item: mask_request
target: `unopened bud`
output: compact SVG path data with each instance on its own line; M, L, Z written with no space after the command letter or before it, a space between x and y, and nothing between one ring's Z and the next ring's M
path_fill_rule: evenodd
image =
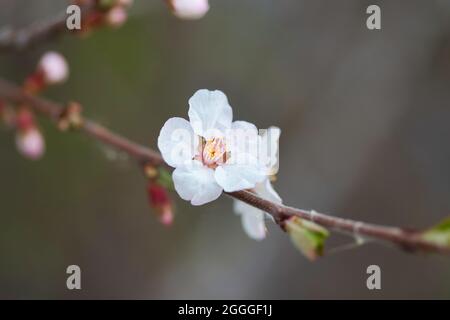
M188 20L198 19L202 18L209 10L209 5L208 0L167 0L167 2L174 15L182 19L190 19Z
M144 172L147 177L147 178L151 179L155 179L158 175L158 171L156 167L150 164L148 164L144 166Z
M24 90L29 93L32 94L36 93L44 89L46 85L43 72L41 70L37 70L36 72L32 74L28 77L26 79L23 86Z
M105 20L106 24L114 28L117 28L123 25L126 21L128 16L127 12L125 8L121 6L115 6L106 13Z
M40 159L43 155L45 150L45 142L43 137L40 131L36 127L25 130L18 130L16 134L16 145L19 152L24 156L32 160L36 160Z
M174 218L172 204L168 192L166 188L154 182L150 182L147 190L149 199L150 206L155 209L159 219L161 223L167 226L172 225Z
M24 108L20 108L16 115L15 122L16 127L18 131L22 131L22 132L26 131L35 127L35 121L33 113L27 108L26 107Z
M173 212L171 207L164 207L159 216L159 219L162 224L166 226L169 226L173 224L174 217Z
M44 54L40 60L38 64L38 68L37 73L42 73L45 84L50 85L60 83L66 80L68 76L69 72L68 65L64 57L60 54L53 51L51 51Z
M313 260L322 255L324 247L325 241L328 238L329 234L328 230L317 224L313 222L302 219L296 216L292 216L285 221L285 228L291 239L293 243L308 259Z

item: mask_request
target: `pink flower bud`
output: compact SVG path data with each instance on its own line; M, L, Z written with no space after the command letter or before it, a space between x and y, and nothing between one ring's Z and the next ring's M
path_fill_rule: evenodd
M24 132L35 127L35 122L33 113L27 108L21 108L17 113L16 115L15 124L18 131Z
M49 85L60 83L66 80L68 76L69 72L68 65L64 57L60 54L56 52L51 51L44 54L40 60L38 64L38 72L42 72L45 83Z
M190 20L202 18L209 10L209 5L208 0L168 0L168 3L171 9L176 16L182 19L188 19Z
M127 12L125 8L121 6L116 6L109 10L106 14L105 20L107 25L111 26L112 27L117 28L123 25L126 21L128 16Z
M172 204L166 188L156 183L150 182L147 190L150 204L155 210L161 223L167 226L169 226L173 223L174 217L173 213Z
M160 222L164 225L167 226L169 226L173 224L174 217L173 212L171 207L166 207L161 213L159 217Z
M45 150L45 142L43 137L40 131L36 127L25 130L18 130L16 134L16 145L19 152L24 156L32 160L36 160L40 159L43 155Z

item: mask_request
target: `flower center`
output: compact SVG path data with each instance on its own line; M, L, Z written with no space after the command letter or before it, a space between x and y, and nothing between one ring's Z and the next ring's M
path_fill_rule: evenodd
M215 168L218 164L226 162L226 149L224 139L220 138L213 138L212 140L204 141L203 145L202 156L202 160L205 165Z

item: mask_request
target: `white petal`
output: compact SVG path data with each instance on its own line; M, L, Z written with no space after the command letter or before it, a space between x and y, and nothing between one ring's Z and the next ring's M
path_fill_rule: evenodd
M218 184L227 192L232 192L255 187L256 183L263 181L266 177L265 170L258 165L255 158L249 155L244 154L234 158L232 157L228 160L226 164L216 168L215 174L215 178ZM240 159L235 162L234 159ZM232 164L228 164L229 161Z
M231 128L233 130L239 129L251 131L257 133L257 127L253 124L249 122L245 121L242 121L238 120L233 122Z
M176 168L173 173L173 178L175 189L182 199L190 201L192 205L201 205L215 200L222 194L222 189L216 182L214 178L214 170L205 166L200 162L195 160Z
M122 26L126 21L128 17L128 14L126 8L122 6L117 5L109 10L106 14L105 18L107 25L112 26L110 27L116 28Z
M65 58L60 54L54 51L50 51L43 55L38 64L38 67L44 74L45 81L49 84L54 84L62 82L68 77L69 72L69 68Z
M171 5L174 13L177 17L184 19L198 19L202 17L207 13L209 9L209 5L208 0L170 0Z
M261 134L260 144L258 150L258 160L260 164L265 167L267 171L267 175L273 175L278 172L279 164L279 139L281 131L278 127L270 127Z
M241 222L245 231L249 237L257 240L261 240L265 237L266 233L264 218L264 212L242 201L234 200L233 205L234 210L236 214L241 215Z
M261 197L267 200L280 204L282 203L282 200L278 194L273 187L272 184L269 179L267 179L261 183L259 183L255 186L254 191Z
M189 122L182 118L175 117L166 121L160 132L158 139L158 147L161 152L162 156L167 163L168 164L173 167L177 167L187 161L189 162L194 157L199 142L192 129Z
M266 230L265 226L264 217L267 217L273 221L273 217L265 212L247 204L247 203L238 200L234 200L234 210L237 214L242 215L242 221L243 227L246 232L251 238L255 239L260 240L264 238L266 234ZM255 186L254 190L259 196L263 198L277 203L281 203L281 199L277 193L273 188L271 182L267 178L263 183L259 183Z
M26 157L33 160L38 160L43 156L45 149L45 141L41 133L38 129L33 128L23 132L17 132L16 137L16 145L20 153Z
M226 137L226 142L227 150L232 154L241 154L243 153L250 154L256 158L258 155L258 143L260 139L258 135L258 131L255 125L251 123L244 121L236 121L232 123L231 130L228 131Z
M188 113L191 125L196 134L203 137L208 140L214 137L225 135L226 130L231 127L232 117L232 110L224 93L218 90L212 91L201 89L196 92L189 100L189 109Z
M256 212L250 211L246 212L246 213L241 215L242 224L245 231L250 238L257 240L263 240L266 236L266 228L264 219L264 215L262 211L257 210Z

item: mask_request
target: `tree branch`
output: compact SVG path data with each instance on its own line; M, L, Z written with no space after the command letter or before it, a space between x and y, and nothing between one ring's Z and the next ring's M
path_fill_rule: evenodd
M5 27L0 30L0 52L13 51L21 51L43 40L49 39L64 32L74 32L66 28L67 15L64 11L57 15L57 16L47 20L41 21L21 29L14 29L10 27ZM81 19L83 19L95 10L95 1L87 1L87 4L80 5L81 13Z
M450 254L450 248L446 246L437 244L426 240L421 237L421 233L409 231L401 228L377 225L333 216L286 206L274 203L259 197L252 192L243 190L226 194L264 211L272 215L279 226L284 229L285 221L294 215L335 231L366 237L396 245L409 252L431 252L445 254ZM85 118L80 130L95 139L127 153L134 158L141 164L151 164L156 166L165 165L161 155L157 152L127 139L88 119ZM5 80L0 79L0 99L19 104L25 104L31 107L36 111L57 122L64 111L64 107L54 102L25 93L21 88Z

